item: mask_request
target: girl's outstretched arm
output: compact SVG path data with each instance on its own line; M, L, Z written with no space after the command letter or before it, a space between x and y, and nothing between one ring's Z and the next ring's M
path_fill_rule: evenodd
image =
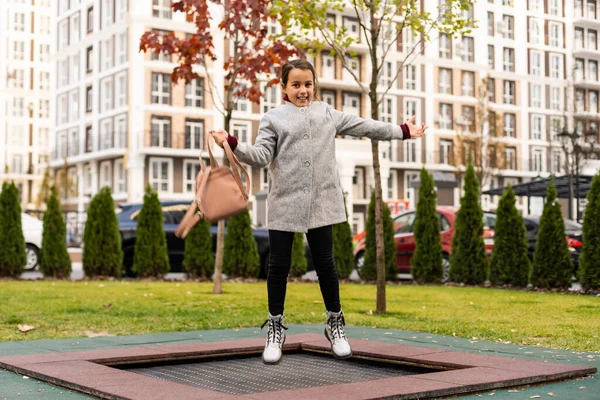
M271 163L276 149L277 137L276 133L271 124L266 118L262 118L260 123L258 135L254 146L248 143L240 142L235 137L230 135L225 131L215 131L213 135L217 144L221 147L226 140L240 161L252 166L263 167Z

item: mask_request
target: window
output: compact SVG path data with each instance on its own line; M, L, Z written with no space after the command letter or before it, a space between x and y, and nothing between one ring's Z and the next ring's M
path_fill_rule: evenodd
M551 53L550 56L550 76L551 78L562 79L564 78L563 69L563 56L560 54Z
M11 132L10 140L8 144L10 144L16 146L21 146L25 145L25 127L21 125L14 125L16 126L8 127L8 128Z
M92 191L92 184L93 180L92 175L92 169L90 165L86 165L84 168L84 193L88 195L91 195Z
M127 148L127 114L125 113L119 115L115 117L114 126L115 126L114 133L115 148Z
M94 145L93 130L92 126L87 126L85 132L85 141L86 139L85 145L85 149L86 153L88 153L94 151Z
M537 108L542 108L543 103L542 86L543 85L537 84L532 84L531 87L531 92L530 96L531 96L530 102L532 107Z
M114 66L114 36L111 36L103 42L101 58L102 71L108 70Z
M575 93L575 112L584 112L585 110L585 91L582 89L577 89Z
M598 113L598 92L596 91L590 91L588 92L588 96L589 106L588 111L592 113Z
M87 33L89 33L93 32L94 26L94 14L93 7L89 7L87 11Z
M549 25L549 45L555 47L563 47L563 35L562 28L564 26L560 23L554 23L550 22Z
M554 150L552 154L552 171L554 171L558 173L561 173L562 167L562 155L560 150Z
M452 70L444 68L440 68L439 71L439 92L441 93L448 94L452 94Z
M169 79L169 74L159 73L152 73L152 84L151 103L156 104L171 104L171 85Z
M552 87L551 90L551 101L550 108L553 110L561 111L562 109L562 89L558 87Z
M354 75L360 80L360 59L352 57L347 55L345 60L347 67L353 72L354 76L346 69L348 68L343 68L342 79L349 81L355 81Z
M504 152L505 154L505 168L509 170L517 170L516 159L516 148L512 147L506 147Z
M397 199L397 183L396 185L397 179L397 171L396 171L391 170L389 174L387 181L387 199L392 200Z
M410 27L405 27L402 32L403 44L403 48L405 52L409 52L415 47L419 40L419 34L414 32L413 31Z
M69 20L65 18L66 19L64 19L58 23L58 50L61 50L69 46Z
M404 161L407 162L411 162L413 163L418 162L417 159L417 149L416 142L414 141L406 141L402 144L404 144L404 156L405 154Z
M474 42L473 38L469 37L463 37L462 40L462 45L461 60L465 62L473 62L474 60Z
M359 167L360 168L355 168L353 179L353 197L356 199L365 199L365 178L364 169Z
M463 126L462 127L464 131L470 133L475 132L475 108L472 106L462 106L462 111L461 120L456 122Z
M450 140L440 140L439 151L439 163L448 165L452 164L453 148L453 142Z
M322 100L331 106L331 107L336 108L336 95L334 91L328 90L322 90L321 95Z
M452 104L440 103L440 112L439 125L439 129L446 129L450 130L453 129L453 117Z
M74 82L78 81L80 78L80 57L78 52L71 57L71 81Z
M575 65L575 69L574 74L575 80L582 80L585 78L584 71L584 60L582 59L576 59Z
M127 31L126 31L119 34L118 39L118 53L116 54L117 60L117 65L125 64L128 60L128 35Z
M86 86L86 112L91 112L93 108L93 88L92 86L88 86L87 88Z
M198 161L194 161L186 160L184 163L184 183L183 181L184 192L189 193L195 193L196 181L196 177L200 169L200 164Z
M24 99L20 97L13 97L12 108L12 116L15 117L23 117L25 116Z
M405 67L405 80L404 85L405 89L410 90L417 90L417 66L415 65L408 65L406 66Z
M171 117L165 117L153 116L151 120L151 146L156 147L164 147L168 148L171 147Z
M596 82L597 80L598 82L598 62L594 60L588 60L588 72L587 77L588 75L588 80Z
M69 97L69 121L75 121L79 119L79 89L75 89L71 91L70 90Z
M14 42L13 40L13 60L17 61L24 60L25 58L25 42L23 41L19 41L15 40Z
M126 174L124 166L124 160L116 160L114 164L114 175L113 180L114 184L113 189L114 193L122 193L126 192Z
M334 56L327 53L322 53L322 74L323 78L331 79L335 79L336 78L335 69L335 58Z
M380 117L379 120L385 122L392 123L393 121L394 109L393 102L393 98L391 97L385 97L382 101L380 105L379 113Z
M101 6L100 10L102 15L101 14L100 28L105 28L111 26L115 21L114 0L101 0Z
M202 120L186 119L185 124L185 149L202 149L204 141L204 121Z
M549 0L549 14L551 15L558 16L562 16L562 11L561 13L562 7L562 0Z
M115 75L115 86L116 102L115 107L117 108L122 107L127 105L127 94L128 90L127 85L127 70Z
M452 57L452 43L451 39L449 35L444 33L440 33L439 40L439 57L443 59L451 59Z
M584 32L583 28L575 28L575 48L579 50L583 49L584 47Z
M487 89L488 97L488 101L491 102L495 103L496 101L496 88L495 79L493 78L488 78Z
M281 95L280 94L280 86L274 85L267 88L265 84L263 88L264 96L262 102L262 112L265 113L271 109L278 107L280 104Z
M514 49L510 48L504 48L503 51L503 70L509 72L514 72L515 70L515 66Z
M503 15L502 21L503 25L502 33L502 37L506 39L514 39L514 18L511 16L507 15Z
M75 156L79 154L79 139L78 128L74 128L69 131L68 142L68 155L71 156Z
M16 174L20 174L24 173L23 162L23 155L19 154L13 154L12 156L11 171Z
M588 11L587 14L587 18L592 19L596 19L596 10L597 12L596 4L596 0L587 0Z
M14 31L23 32L25 31L25 14L21 12L15 12L14 15L14 26L13 24Z
M509 137L514 138L515 136L515 132L516 118L515 114L511 113L505 113L504 116L504 137Z
M495 70L495 49L494 45L488 45L488 67L493 70L494 68Z
M49 140L49 129L40 127L38 130L38 138L37 142L38 146L39 146L43 148L48 146Z
M234 95L234 111L236 111L246 113L250 112L250 103L248 99L243 97L239 97ZM244 85L240 83L240 90L244 90Z
M93 55L93 46L91 46L86 49L86 72L88 72L88 73L93 71L94 58Z
M537 115L532 115L531 120L531 139L536 140L542 140L542 136L544 129L544 120L543 116Z
M100 93L101 104L100 111L105 112L114 109L114 96L113 89L114 85L112 75L101 80L100 84L101 94Z
M234 136L238 138L239 141L245 143L249 143L251 139L250 134L250 128L248 124L246 123L238 122L236 123L232 123L232 131Z
M70 34L69 40L71 44L79 41L80 39L80 16L79 12L77 12L70 17L70 29L69 36Z
M125 20L125 17L127 12L128 0L116 0L115 2L116 14L115 12L116 17L116 21L117 21L121 22Z
M342 98L343 98L342 111L353 115L360 116L360 105L361 103L360 98L360 94L352 93L343 93Z
M404 120L408 120L409 119L414 115L418 115L417 104L418 106L417 100L409 99L405 98L404 107Z
M186 92L185 97L186 107L193 107L204 108L204 83L203 79L195 79L186 85Z
M49 62L50 45L46 44L40 44L39 51L39 61L42 62Z
M113 148L113 118L106 118L100 121L100 150L109 149Z
M543 52L531 50L530 53L530 64L531 72L530 70L531 75L536 76L542 76L543 74L544 69L543 64L543 56L544 56Z
M596 50L598 49L597 44L597 32L596 30L588 29L588 49L592 50Z
M57 109L57 118L58 124L63 124L68 122L68 107L67 109L68 100L67 93L64 93L58 96Z
M392 63L388 61L387 61L383 64L383 68L380 74L380 76L379 85L384 86L382 87L387 88L391 85L392 81Z
M513 81L505 80L504 83L504 104L516 104L515 101L515 82Z
M533 44L542 44L543 40L543 22L536 18L529 18L529 42Z
M529 10L539 12L543 12L543 0L529 0Z
M8 77L9 87L14 88L24 88L24 70L22 69L15 69L13 72L12 77Z
M152 9L153 17L163 18L167 19L171 19L171 0L153 0L153 5Z
M473 72L463 71L462 76L462 95L465 96L474 96L474 74Z
M355 18L343 17L343 26L346 27L348 36L352 37L358 41L360 41L360 28L359 21Z
M173 163L172 159L151 158L150 160L149 183L154 190L161 192L172 192L172 187Z
M494 23L495 25L494 17L494 13L488 11L487 14L487 28L488 36L494 36Z
M542 172L543 170L543 151L539 149L535 149L533 150L532 159L532 171L537 172Z

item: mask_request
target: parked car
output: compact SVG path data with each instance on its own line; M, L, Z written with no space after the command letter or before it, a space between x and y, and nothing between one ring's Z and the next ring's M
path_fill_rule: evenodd
M26 244L27 262L25 268L26 271L33 271L38 268L40 259L40 253L42 242L43 222L40 220L22 212L21 217L22 228L23 234Z
M564 219L566 238L571 256L571 260L573 264L573 272L576 277L577 275L578 264L582 243L582 225L572 220ZM533 260L533 255L535 250L540 222L540 216L529 216L524 218L526 229L526 235L528 242L528 254L531 260Z
M410 274L411 260L416 248L414 236L414 225L416 214L416 210L409 210L400 214L393 219L394 229L394 238L396 246L396 263L399 274ZM455 231L454 226L455 219L458 208L450 206L438 206L437 209L441 229L440 233L443 252L443 258L444 280L448 280L449 276L449 260L452 249L452 244L453 236ZM496 219L496 215L492 213L484 212L484 232L483 236L487 255L491 257L494 241L494 231ZM354 252L355 264L358 274L364 263L365 243L366 236L361 234L362 237L356 244Z
M185 214L190 202L173 201L161 203L163 214L163 228L165 232L167 243L167 248L170 266L170 272L183 272L183 260L185 248L185 241L175 236L175 231ZM119 223L119 228L122 240L122 247L124 254L124 259L125 275L131 277L136 276L132 269L136 236L137 218L141 210L142 204L121 205L117 215ZM267 274L269 251L269 244L268 229L262 228L253 228L253 236L257 243L260 260L260 271L259 278L266 278ZM217 224L213 223L210 228L213 239L213 254L216 250ZM309 271L313 268L308 247L306 245L305 250L307 257Z

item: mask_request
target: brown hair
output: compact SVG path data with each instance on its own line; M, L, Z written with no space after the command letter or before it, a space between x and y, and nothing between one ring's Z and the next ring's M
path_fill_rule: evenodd
M313 65L308 61L304 59L299 59L290 61L283 65L281 75L281 81L284 88L287 84L290 71L296 68L303 70L308 70L312 72L313 78L313 82L315 86L315 93L316 91L316 87L317 83L316 74Z

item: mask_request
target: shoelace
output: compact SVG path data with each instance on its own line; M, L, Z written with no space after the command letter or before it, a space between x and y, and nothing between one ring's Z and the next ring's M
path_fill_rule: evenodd
M268 323L267 341L270 343L280 343L282 339L282 329L287 330L288 328L281 323L281 319L276 320L274 319L268 319L262 324L261 329L263 329Z
M332 339L347 339L344 332L345 320L343 314L337 317L335 316L330 316L328 323L329 323L332 335Z

